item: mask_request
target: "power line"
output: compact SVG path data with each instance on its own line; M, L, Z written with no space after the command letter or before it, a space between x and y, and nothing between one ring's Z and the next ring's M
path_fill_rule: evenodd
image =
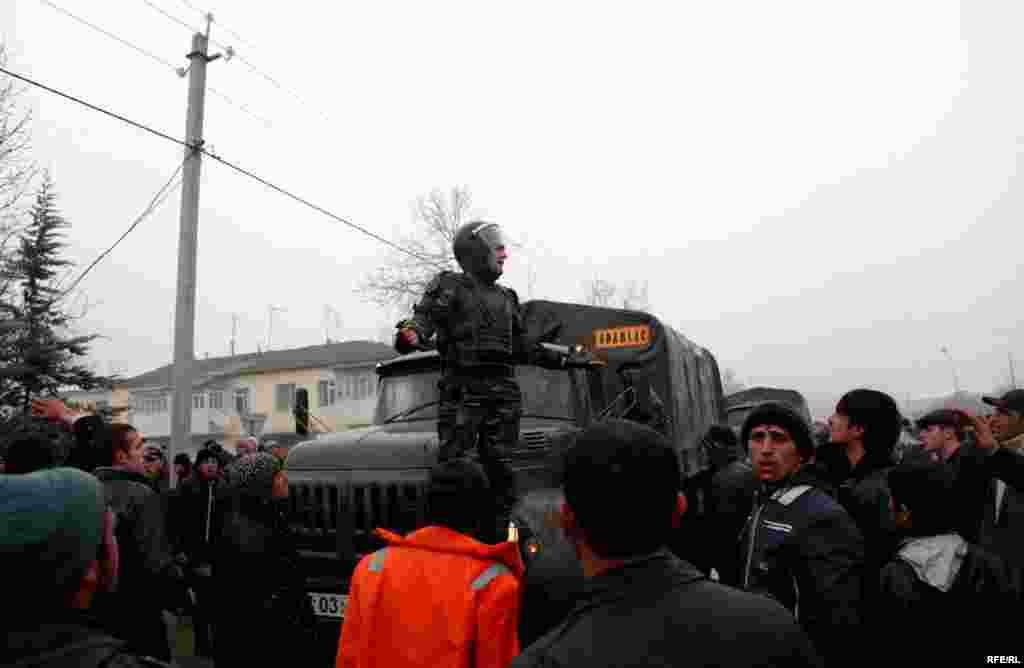
M206 87L208 91L243 112L264 124L268 129L272 129L274 126L273 122L249 109L246 105L237 102L219 90L209 86Z
M268 188L285 196L334 220L358 231L416 259L441 268L446 268L430 259L420 255L370 231L363 227L331 212L245 169L213 153L203 150L204 154L227 167L256 181Z
M187 29L192 32L204 32L199 30L194 26L174 16L149 0L142 0L142 2L155 11L159 13L169 20Z
M103 35L151 59L160 64L169 68L178 73L180 69L168 61L135 44L124 39L90 22L47 0L38 0L43 4L61 13Z
M418 260L442 268L446 268L424 256L403 247L379 235L281 187L203 148L175 138L145 125L40 83L30 78L0 67L1 72L69 100L143 130L162 138L192 150L198 150L212 159L260 183L266 187L308 207L319 213L362 233Z
M107 37L144 55L158 63L171 69L181 76L182 69L142 48L54 4L48 0L39 0L43 3ZM262 123L265 127L272 128L273 124L269 119L256 113L243 104L236 101L224 93L212 87L208 87L209 91L231 105ZM169 19L191 30L195 30L191 25L177 19L147 0L142 0L146 4L162 14Z
M125 123L150 133L161 138L191 149L196 148L189 143L173 137L144 124L137 122L71 95L45 85L30 78L0 67L0 72L46 91L54 94Z
M257 66L240 53L233 47L210 37L210 42L230 53L231 57L239 61L255 74L295 100L302 106L315 110L322 120L330 122L330 118L320 110L306 100L294 90L286 86L279 80ZM203 32L192 25L172 15L149 0L142 0L142 2L162 15L169 20L192 31ZM186 0L181 0L191 10L201 14L209 21L221 25L212 18L212 13L204 12ZM265 123L270 122L247 110L243 109ZM250 43L250 48L254 49Z
M185 162L182 161L166 183L161 187L145 209L118 239L106 250L102 253L85 269L68 289L62 292L61 297L65 296L78 286L94 267L108 255L144 220L159 207L179 184L172 185L181 172Z
M185 7L194 12L198 13L204 17L204 19L208 19L217 24L226 32L234 38L240 43L255 49L252 44L242 37L236 32L232 30L227 26L213 18L212 12L203 10L187 0L180 0Z

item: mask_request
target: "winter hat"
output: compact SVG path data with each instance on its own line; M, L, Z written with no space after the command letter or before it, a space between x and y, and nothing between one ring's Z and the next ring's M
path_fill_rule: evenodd
M267 499L271 496L274 475L281 470L282 466L279 459L267 453L255 453L240 457L226 469L226 475L229 485L242 495Z
M20 475L0 475L0 562L3 571L9 577L39 585L47 591L57 590L72 586L73 582L97 556L102 539L106 505L102 484L92 475L71 468L56 468Z
M197 468L203 464L207 459L213 459L220 463L220 459L217 454L212 448L205 447L197 452L194 466Z
M53 443L45 436L33 434L26 434L14 440L8 447L5 464L5 474L24 474L56 467L58 463L57 453Z
M766 402L757 406L745 419L741 432L741 443L748 443L751 431L756 427L769 425L780 427L786 430L793 440L802 459L806 460L813 456L815 448L809 425L801 416L786 404L775 402Z

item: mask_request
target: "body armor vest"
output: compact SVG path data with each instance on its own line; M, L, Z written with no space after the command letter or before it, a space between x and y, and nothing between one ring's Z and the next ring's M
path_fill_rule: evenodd
M514 364L516 308L511 295L499 285L478 285L467 279L460 287L457 313L452 314L453 327L442 353L447 363L464 367L483 365L495 365L510 366Z

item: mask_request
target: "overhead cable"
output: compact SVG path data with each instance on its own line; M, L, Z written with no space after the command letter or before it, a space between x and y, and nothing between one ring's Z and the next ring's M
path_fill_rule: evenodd
M141 123L137 122L71 95L45 85L30 78L0 67L0 72L79 104L192 150L198 150L212 159L260 183L266 187L306 206L337 222L341 223L418 260L440 268L446 268L440 263L401 246L295 194L239 166L204 148L170 136Z
M97 257L79 276L68 289L61 292L61 297L65 296L80 284L93 268L108 255L142 222L154 212L180 184L180 180L175 183L183 168L185 161L183 160L165 184L160 188L147 206L131 225L127 229L111 246Z
M292 98L302 106L315 111L322 120L330 122L330 118L305 99L298 93L284 84L279 80L254 64L234 47L217 40L211 36L208 41L230 53L231 57L239 61L255 74ZM142 2L176 24L194 32L204 32L193 25L174 16L149 0L142 0ZM208 21L222 27L208 12L204 12L191 3L184 2L188 8L203 15ZM257 115L247 110L243 109L266 124L271 124L268 120Z
M47 0L38 0L43 4L67 16L101 34L126 46L164 66L168 67L177 73L180 69L168 61L135 44L124 39L90 22Z
M164 66L168 67L181 77L185 70L121 37L74 14L56 5L48 0L39 0L44 4L119 43L130 48ZM269 119L253 111L247 106L236 101L215 87L208 86L208 92L220 98L228 104L259 121L266 127L272 129L274 125ZM186 23L175 18L147 0L142 1L168 18L187 28L193 29Z

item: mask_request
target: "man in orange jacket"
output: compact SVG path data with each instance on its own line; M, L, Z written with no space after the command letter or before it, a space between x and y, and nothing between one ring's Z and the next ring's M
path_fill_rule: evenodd
M515 542L488 545L475 538L488 522L489 484L481 466L461 458L442 463L431 471L427 495L427 526L403 537L382 529L376 531L389 545L361 560L353 575L337 655L336 668L412 667L447 668L506 668L519 651L517 631L521 580L524 568Z

